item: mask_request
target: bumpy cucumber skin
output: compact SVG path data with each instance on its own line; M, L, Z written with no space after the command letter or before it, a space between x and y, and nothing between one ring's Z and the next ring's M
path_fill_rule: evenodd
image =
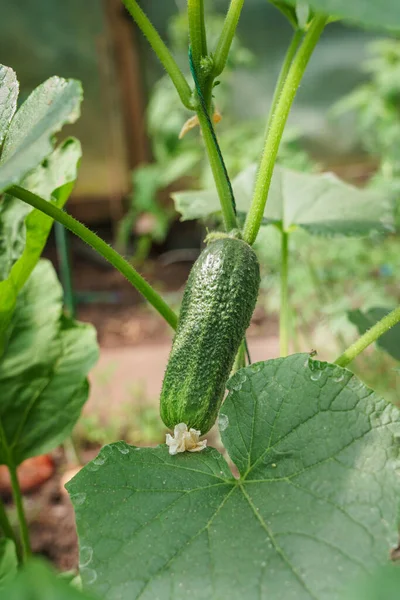
M200 431L203 435L208 432L215 422L237 351L248 327L256 304L260 281L259 263L253 249L242 240L228 237L213 242L203 251L191 270L184 293L178 325L164 378L160 401L160 411L163 422L170 429L182 422Z

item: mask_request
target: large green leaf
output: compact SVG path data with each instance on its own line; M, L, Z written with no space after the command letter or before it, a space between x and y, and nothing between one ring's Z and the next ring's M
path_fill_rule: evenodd
M255 364L238 372L229 382L230 393L222 407L219 420L222 439L226 449L239 471L240 478L233 477L225 460L215 449L209 448L199 453L170 456L165 446L139 449L120 442L105 447L67 486L75 509L80 545L81 576L84 583L106 600L129 599L235 599L337 600L350 581L387 561L389 550L397 541L398 500L400 495L398 443L400 432L400 415L398 410L377 396L348 371L334 365L310 361L309 355L302 354Z
M311 233L329 235L367 235L374 231L383 232L394 229L393 205L390 199L381 192L368 190L361 190L343 182L331 173L317 174L297 172L277 165L274 171L268 199L264 213L264 224L275 223L287 231L299 226ZM177 211L181 213L183 220L205 218L220 211L219 199L215 191L187 191L172 194ZM233 188L239 213L246 214L249 210L255 182L256 166L252 164L233 180Z
M370 28L381 29L400 30L400 8L398 0L307 0L310 7L316 12L353 21L363 26ZM287 0L287 4L292 5L298 4L299 0Z
M57 77L52 77L36 88L23 104L14 116L6 133L0 161L0 192L15 184L20 183L24 177L52 153L54 147L53 140L55 134L61 129L64 124L75 122L80 113L80 105L82 98L82 89L80 83L74 80L67 80Z
M10 455L15 465L27 458L48 451L58 445L70 432L78 418L88 394L87 373L97 359L96 333L93 327L67 319L62 313L62 290L53 268L49 262L41 261L20 293L12 322L7 333L7 344L0 362L0 463L9 464Z
M51 218L21 201L6 194L0 205L0 321L0 357L2 347L4 343L3 337L14 309L17 296L37 263L43 250L53 222ZM81 148L78 140L70 138L58 147L43 164L36 168L23 182L24 187L52 202L62 209L70 194L77 176L77 170L81 156Z
M13 580L17 573L17 568L18 562L17 558L15 545L13 541L3 537L0 541L0 599L1 597L3 588L11 581Z
M0 66L0 148L2 144L10 122L16 110L19 87L15 72L11 68L1 65Z
M14 581L7 586L4 590L0 590L0 600L93 600L93 596L80 591L59 578L44 563L37 561L31 561L18 575Z
M380 307L376 307L364 312L359 310L355 310L348 313L349 319L358 329L361 335L363 334L391 311L388 309ZM384 350L397 360L400 361L400 322L379 338L377 341L378 346Z
M397 600L399 596L400 584L400 569L398 565L388 565L379 569L371 575L365 577L359 582L351 587L349 591L343 600Z

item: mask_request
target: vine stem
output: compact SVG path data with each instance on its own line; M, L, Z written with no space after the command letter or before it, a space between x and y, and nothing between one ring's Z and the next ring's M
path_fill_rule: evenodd
M22 562L22 556L20 547L15 535L15 533L12 527L2 500L0 498L0 527L5 537L12 540L14 542L19 561Z
M225 228L228 232L237 227L237 223L232 200L231 188L228 181L216 146L205 115L200 107L197 113L207 153L214 179L220 201L224 224Z
M225 19L222 31L220 36L214 53L213 70L213 77L217 77L221 74L225 67L232 42L236 31L243 6L245 0L231 0L231 2Z
M400 322L400 306L399 306L379 321L349 347L334 363L342 367L346 367L353 360L365 349L395 325Z
M22 562L26 562L29 558L31 554L29 532L25 514L23 505L21 489L19 483L17 475L17 470L14 464L9 463L8 468L9 470L14 501L16 506L21 536L22 550Z
M257 236L262 220L270 186L275 163L282 135L298 88L313 51L322 33L328 18L324 16L315 16L309 28L298 51L291 64L284 84L271 119L271 125L267 134L260 165L256 180L255 188L252 203L244 226L244 239L252 246Z
M281 283L281 295L280 318L280 356L285 357L289 354L289 343L290 321L290 312L288 290L288 268L289 246L289 234L285 231L282 230L281 235L281 275L280 279Z
M304 36L304 30L296 29L293 35L288 49L285 56L283 64L281 68L275 88L268 117L266 129L266 137L270 129L273 118L274 117L279 100L292 63L301 41Z
M154 51L170 77L180 97L182 102L186 108L193 110L192 97L192 93L190 87L178 65L157 31L149 19L135 0L122 0L126 8L133 18L142 32L149 42Z
M146 299L164 318L174 330L177 325L177 316L174 312L162 298L140 274L117 252L98 236L84 225L75 219L70 215L49 202L27 190L18 186L12 186L7 192L46 214L53 219L66 227L90 246L119 271Z
M204 0L188 0L187 6L190 43L193 57L193 61L199 74L200 70L201 59L207 55L207 45L204 14Z

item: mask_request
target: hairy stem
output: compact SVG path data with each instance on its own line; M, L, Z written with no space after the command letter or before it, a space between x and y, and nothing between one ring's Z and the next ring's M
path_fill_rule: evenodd
M16 507L21 537L22 549L22 561L25 562L30 557L31 553L29 534L29 532L25 514L23 506L22 495L17 475L16 467L12 464L8 464L8 468L10 474L12 491L14 500Z
M315 16L291 65L271 121L271 125L266 138L264 149L256 181L252 203L246 221L244 231L244 238L249 244L253 244L257 236L262 220L270 186L275 163L280 143L290 110L311 55L322 33L328 17Z
M334 363L340 366L344 367L354 360L360 353L395 325L400 322L400 306L384 317L372 327L347 349Z
M221 206L225 229L229 231L237 227L236 218L232 201L232 195L230 186L219 154L207 121L207 118L200 107L197 113L209 161L213 174Z
M289 235L286 231L282 231L281 236L281 274L280 278L281 284L280 319L280 355L285 358L289 352L290 317L290 311L288 293L288 272L289 242Z
M231 45L236 31L243 6L245 0L231 0L230 6L227 13L221 34L214 54L213 77L219 76L225 68Z
M192 51L193 61L198 73L200 73L200 67L201 59L207 55L207 45L204 14L204 4L203 0L188 0L188 18L190 43Z
M177 324L177 316L162 298L138 272L117 252L99 237L85 226L70 215L44 199L18 186L12 186L7 192L39 210L63 225L79 237L96 251L119 271L146 299L164 318L174 330Z
M155 53L170 77L185 107L192 110L192 93L189 85L171 53L161 38L159 34L148 18L135 0L122 0L125 6L149 42Z
M267 126L266 127L266 135L268 134L279 100L292 63L304 34L302 30L297 29L294 33L290 44L285 56L283 64L281 68L275 88L268 116Z

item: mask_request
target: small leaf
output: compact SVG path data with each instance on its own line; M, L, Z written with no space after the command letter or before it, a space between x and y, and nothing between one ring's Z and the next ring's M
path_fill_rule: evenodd
M16 110L19 87L15 72L9 67L0 65L0 147L2 146L4 138L8 129L11 120Z
M297 19L296 12L295 8L291 6L284 0L270 0L271 4L272 4L288 19L292 26L296 29L297 27Z
M29 562L12 583L9 584L2 592L1 598L5 600L94 600L93 596L89 596L70 585L58 577L42 562L36 560Z
M53 136L61 129L64 124L75 122L79 116L82 97L82 91L80 83L74 80L67 80L57 77L52 77L35 89L13 117L6 135L0 161L0 192L15 184L20 183L24 177L53 152Z
M8 583L14 579L17 573L18 560L17 559L15 544L12 540L3 537L0 541L0 595L3 589Z
M300 29L305 29L308 23L310 16L310 8L308 0L297 0L295 11L296 11L297 22Z
M390 309L379 307L374 307L365 312L358 310L350 311L348 314L349 319L357 328L360 334L364 334L369 329L384 317L391 312ZM400 323L398 323L377 340L377 345L397 360L400 361Z
M9 456L17 466L25 459L51 450L64 440L76 422L88 395L87 373L98 357L95 328L68 319L62 315L62 290L53 268L49 262L41 260L19 295L16 309L7 336L7 345L0 362L0 421L1 429L0 462L9 465Z
M276 165L273 176L268 199L264 213L264 224L274 223L288 232L295 227L301 227L312 234L364 236L376 232L392 231L394 221L392 201L380 191L362 190L343 182L331 173L315 174L298 172ZM220 211L220 206L216 192L208 190L181 192L172 194L178 212L182 214L183 220L205 218ZM256 166L252 164L234 179L233 186L238 211L246 215L250 206L255 182Z
M246 598L284 598L294 600L332 600L341 597L346 586L358 577L387 562L389 550L397 541L397 512L400 484L395 470L399 468L398 439L400 432L400 412L378 397L350 372L334 365L312 361L306 353L255 364L238 372L229 382L229 394L221 410L221 435L226 449L240 472L240 480L233 477L224 458L214 449L208 448L197 455L186 453L171 457L166 447L136 448L120 442L108 446L67 485L75 509L80 543L81 571L84 587L92 589L108 600L126 598L143 600L181 598L242 600ZM86 568L97 572L96 581L86 581Z
M337 17L354 22L364 27L376 29L400 30L400 13L398 0L350 0L316 0L309 0L309 4L312 10L317 13L321 13L330 16ZM287 5L295 5L299 0L286 0Z
M0 295L1 299L0 310L0 357L2 347L4 343L3 337L15 307L16 298L38 261L45 245L53 223L52 219L38 210L34 210L28 205L18 199L6 195L0 203ZM81 155L81 148L78 140L70 138L58 147L47 160L45 164L38 167L23 181L24 186L31 191L38 194L62 208L70 195L77 176L77 170Z

